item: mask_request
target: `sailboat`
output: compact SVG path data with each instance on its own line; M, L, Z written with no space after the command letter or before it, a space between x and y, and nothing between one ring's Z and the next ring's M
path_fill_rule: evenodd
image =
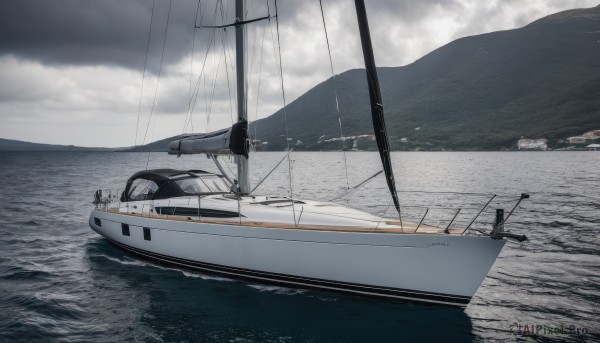
M114 195L97 190L89 220L90 228L117 246L141 257L186 268L264 283L413 301L465 307L481 285L508 239L525 240L525 236L503 231L507 217L499 216L489 232L474 234L470 230L451 227L438 227L402 221L400 202L394 178L381 98L365 8L363 0L355 1L369 89L374 131L389 190L398 216L391 219L375 215L337 203L280 196L254 194L249 181L249 162L250 155L247 117L244 104L244 25L254 21L244 18L244 0L236 0L236 39L238 103L238 122L229 128L208 134L184 136L170 143L168 152L173 155L206 154L215 162L221 174L198 170L157 169L140 171L129 178L122 194ZM237 162L237 180L227 176L216 156L222 155L235 155ZM528 196L523 193L515 207Z

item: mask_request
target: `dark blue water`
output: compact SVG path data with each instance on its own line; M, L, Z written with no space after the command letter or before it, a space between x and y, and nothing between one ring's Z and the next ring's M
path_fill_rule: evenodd
M526 191L533 196L520 207L506 228L529 235L529 243L508 243L490 273L466 310L369 299L324 292L260 285L197 273L139 260L118 249L90 230L87 223L93 192L99 188L119 188L133 172L145 168L148 155L140 153L0 153L0 335L0 342L58 341L63 342L118 341L171 342L176 341L229 342L476 341L600 341L600 291L600 152L500 152L492 153L394 153L393 158L399 189L458 192L488 192L515 196L498 198L490 207L510 208L508 201ZM347 187L342 153L297 153L293 154L294 196L326 199ZM380 177L344 201L380 212L390 209L385 183ZM356 184L380 169L377 153L347 153L348 184ZM213 168L204 157L179 159L161 154L151 154L149 167ZM403 206L425 203L448 204L453 201L472 203L461 196L402 193ZM282 153L258 153L253 160L254 183L280 159ZM259 191L280 193L289 191L287 166L277 170ZM485 229L487 217L476 223Z

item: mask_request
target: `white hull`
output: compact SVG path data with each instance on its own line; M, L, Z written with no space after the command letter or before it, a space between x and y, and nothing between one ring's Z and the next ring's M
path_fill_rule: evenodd
M464 235L462 230L450 228L457 214L444 229L425 225L403 223L401 218L389 220L334 203L253 195L248 180L248 156L249 144L245 95L244 58L244 1L236 0L236 58L238 121L231 129L177 140L169 144L169 154L206 154L210 155L223 175L218 175L199 170L182 171L166 169L140 171L130 178L118 201L111 193L104 199L100 190L95 193L95 205L105 207L91 212L90 227L121 247L142 256L187 267L268 282L453 305L466 306L491 268L506 240ZM389 154L389 146L377 76L364 4L358 0L356 8L368 79L374 129L388 186L398 214L400 210ZM233 153L238 157L238 182L230 181L214 154Z
M264 226L256 227L231 223L210 223L195 221L161 219L97 209L92 211L90 218L90 228L125 249L142 256L187 267L266 282L347 292L461 306L466 306L486 276L505 243L504 239L496 240L489 237L440 234L410 234L315 230L307 230ZM129 237L123 234L122 223L129 226ZM150 230L150 240L144 239L144 227Z

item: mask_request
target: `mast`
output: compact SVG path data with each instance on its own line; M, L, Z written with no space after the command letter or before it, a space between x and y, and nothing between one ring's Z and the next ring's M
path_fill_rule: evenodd
M389 141L386 129L381 95L369 29L364 0L355 0L355 4L365 64L371 107L373 126L377 144L386 178L387 183L394 202L395 207L400 215L400 206L397 194L390 156L390 152Z
M236 37L236 61L237 83L238 111L238 122L247 121L246 103L245 94L245 79L244 62L245 58L244 35L244 29L245 9L244 0L236 0L236 23L235 27ZM237 158L238 178L239 188L240 192L246 194L250 193L249 168L248 158L244 156L238 155Z

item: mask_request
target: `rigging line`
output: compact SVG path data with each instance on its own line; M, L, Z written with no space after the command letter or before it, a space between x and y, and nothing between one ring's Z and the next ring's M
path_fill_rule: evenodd
M249 69L248 76L248 80L252 80L254 66L254 62L256 54L256 44L252 44L252 52L248 69ZM246 30L245 32L247 32Z
M213 46L216 34L214 29L208 43L207 48L203 62L202 67L195 85L194 96L194 100L188 104L188 109L186 114L186 118L184 126L182 133L182 137L187 127L188 116L192 115L196 105L200 86L200 80L204 80L204 86L206 83L206 77L205 70L208 59L208 55L211 50L212 45ZM204 79L203 78L204 75Z
M224 159L225 165L231 174L234 180L235 180L235 178L236 172L235 174L231 168L230 169L229 163L228 161Z
M202 80L206 81L206 75L204 72L206 63L212 44L212 36L209 42L201 70L198 76L194 90L193 95L194 93L193 100L188 104L188 108L186 112L186 116L184 121L184 125L182 131L181 136L183 136L187 128L189 120L188 117L192 115L195 108L195 104L196 104L199 91L200 83L201 79Z
M148 131L152 117L154 109L159 86L160 78L162 70L162 65L163 61L166 42L166 39L170 17L172 0L169 0L169 4L167 20L164 33L163 39L163 43L160 61L158 77L153 101L149 118L144 137L143 143L144 145L147 135Z
M205 3L202 9L201 15L200 18L200 25L202 25L204 15L206 12L206 8L208 4L208 1L205 1ZM195 29L197 25L198 27L197 23L198 22L195 22L194 29ZM200 4L201 1L202 0L198 0Z
M165 47L166 43L166 39L170 17L172 1L173 0L169 0L169 5L167 19L165 27L165 31L163 39L163 44L159 66L159 70L155 92L153 101L149 118L148 123L144 137L143 144L145 143L146 138L151 121L155 105L160 79L164 54ZM150 155L150 151L148 152L146 169L147 171L149 163Z
M379 226L384 219L387 214L388 211L391 205L391 203L388 199L388 204L384 213L382 214L384 215L379 216L379 219L375 228L375 230L377 230Z
M194 100L193 100L191 95L188 101L188 107L187 109L181 136L182 138L188 126L188 124L192 127L191 122L193 114L192 102L197 98L199 87L199 82L202 77L206 63L208 54L210 51L213 42L214 36L214 29L209 38L206 49L205 55L199 75L194 88L193 96ZM206 12L206 8L208 4L208 1L206 1L201 14L200 22L203 22L204 15ZM213 17L213 24L216 17L217 9L217 4L215 4L215 14ZM197 26L197 15L196 17L194 27L194 33ZM193 133L193 127L192 130Z
M228 19L228 12L231 6L229 6L229 0L227 0L227 3L224 7L223 4L223 0L219 0L219 1L221 5L222 23L224 23L226 19L227 17ZM225 8L224 12L223 9L223 8Z
M251 83L252 78L254 70L254 63L256 58L257 52L256 53L257 44L253 44L252 53L252 55L249 66L249 70L248 83ZM268 19L270 16L268 16L263 19ZM248 13L248 8L246 8L246 12ZM267 1L267 8L268 6L268 0ZM266 28L266 26L262 26L265 28ZM258 34L258 28L256 31L257 31ZM250 30L246 31L247 32ZM259 72L260 74L260 69ZM250 124L250 119L249 122Z
M155 136L156 124L157 120L155 119L156 120L152 121L152 131L150 139L150 141L153 141ZM148 151L147 162L146 171L148 168L148 167L150 156L150 151Z
M279 60L277 57L277 46L274 33L273 32L273 26L271 22L269 20L269 26L271 37L271 42L273 49L273 54L275 61L276 68L278 73L279 73L279 67L280 69Z
M334 71L333 63L328 35L322 2L322 0L319 0L319 2L324 30L326 40L331 71L332 75L332 79L334 90L336 105L336 110L338 115L338 119L340 131L340 139L341 149L343 153L344 164L345 168L345 174L347 189L348 190L350 189L349 184L347 165L347 159L343 136L341 116L339 105L338 95L336 81L336 77ZM348 201L348 198L345 200Z
M231 121L233 126L234 121L233 116L233 100L230 82L228 62L228 49L229 45L228 44L229 40L228 39L229 35L228 35L226 30L221 31L221 41L223 48L223 55L225 59L225 66L227 85L229 98L230 116Z
M286 158L291 152L291 149L275 166L267 175L258 182L250 192L249 194L251 194L267 179L279 166Z
M349 195L349 194L357 189L370 181L374 178L384 172L381 170L376 173L360 183L350 189L346 192L329 200L329 201L333 201L345 196Z
M156 0L154 0L153 3L151 13L150 24L148 36L147 41L146 54L143 73L142 82L140 93L140 102L139 102L137 119L136 128L136 133L135 137L134 146L137 146L137 142L139 127L141 108L143 96L143 89L145 78L146 71L149 52L150 39L151 35L153 18Z
M214 100L215 93L217 80L218 78L218 73L220 68L221 62L221 58L222 58L224 54L219 54L219 58L216 70L215 70L211 93L209 101L209 109L207 113L207 124L206 129L208 133L210 130L210 116L212 112L212 107Z
M194 101L188 104L188 108L184 122L184 126L182 132L181 137L183 136L187 127L188 115L192 114L196 104L199 91L200 84L206 65L208 59L208 55L211 49L211 47L214 41L215 35L215 29L213 29L208 42L202 66L198 78L196 82L194 93ZM216 18L217 10L217 6L215 6L215 10L213 18L217 19ZM203 12L201 19L202 20L204 14ZM206 2L204 7L206 8ZM206 12L206 9L203 11Z
M262 66L264 46L267 27L266 24L263 28L263 34L262 38L260 56L259 69L257 91L257 96L255 112L255 118L253 123L254 131L254 141L257 142L257 125L258 115L260 96L260 91L262 70ZM270 8L270 4L269 0L266 0L267 10L267 15L270 19L271 15ZM271 22L269 18L269 25L271 33L272 39L274 42L273 36ZM275 52L275 48L274 50L274 55L276 55ZM275 47L273 43L273 49ZM255 148L256 150L256 145Z
M243 45L247 47L246 49L246 53L244 56L245 61L244 62L245 69L247 76L245 79L252 79L252 69L253 65L256 46L255 44L252 44L252 50L249 49L249 45L245 44ZM244 31L244 43L247 43L247 37L249 29L249 25L246 25L245 21L240 21L236 24L240 25L244 25L245 30ZM245 10L244 14L244 18L248 18L249 11L247 1L244 1L245 5L244 11ZM247 62L250 61L250 63Z
M260 49L260 55L258 75L258 83L256 93L255 116L253 121L248 114L248 124L249 136L255 138L250 140L251 151L256 151L256 128L254 125L254 136L250 135L250 124L253 124L256 120L258 112L260 92L261 75L262 65L262 55L264 44L264 38L266 30L266 24L263 28L263 32L262 41ZM258 44L253 44L252 56L249 69L250 69L249 77L246 83L250 84L252 79L253 74L255 65L255 61L257 53L256 49ZM268 7L268 0L266 0L267 7L267 11L269 12ZM258 29L256 29L256 35L258 39ZM248 85L247 89L249 94L250 88ZM270 15L267 16L270 17Z
M193 29L192 48L191 52L190 67L189 88L188 109L192 99L192 90L193 66L195 47L195 45L196 29L194 28ZM196 24L198 15L200 8L200 0L199 0L194 19L194 26L195 28ZM190 114L190 119L191 131L193 132L192 116ZM186 120L183 122L187 121L187 112L186 115Z
M229 61L233 61L235 60L233 44L232 44L230 39L230 35L229 34L225 36L225 44L227 48L226 51L229 56ZM233 97L232 99L230 95L230 100L233 99L237 103L238 96L237 91L237 87L233 87ZM231 74L235 76L235 68L234 63L230 63ZM232 117L232 124L234 123L233 116ZM233 109L229 112L233 113ZM229 82L228 83L228 87L230 87Z
M210 109L208 97L208 92L207 75L204 75L203 84L205 108L205 112L208 117L208 115ZM205 127L205 132L209 133L208 132L208 131Z
M275 17L277 37L277 43L278 53L277 57L279 58L279 70L281 82L282 97L283 103L283 110L285 126L286 136L286 141L287 149L289 153L287 156L288 162L288 169L290 189L290 197L292 201L292 206L294 221L297 226L295 208L293 200L293 190L292 169L292 165L290 155L289 134L287 120L286 102L282 66L281 50L279 29L278 20L278 13L277 0L274 1L275 9Z
M264 26L261 47L259 65L258 79L257 92L257 96L255 114L255 118L253 123L254 129L254 139L256 143L257 137L257 125L256 123L258 114L260 95L261 78L262 70L263 53L264 49L264 45L266 29L266 26Z
M196 87L196 92L190 113L193 113L194 109L195 109L198 98L198 94L200 91L199 84L200 86L200 78L198 78L197 89ZM206 104L207 108L207 111L210 111L212 108L212 97L214 97L214 88L215 86L213 85L213 89L211 97L211 102ZM205 101L207 101L206 98L206 79L207 75L205 73L204 75L204 83ZM218 69L217 69L214 74L214 80L213 84L215 84L217 79L218 73ZM217 54L219 55L219 61L217 67L218 68L220 68L221 58L221 54ZM207 112L207 122L210 122L209 118L210 114ZM213 65L214 63L216 58L217 57L213 56ZM216 32L214 32L213 38L216 38ZM205 64L208 59L208 50L207 52L207 59L205 60ZM213 44L215 40L216 39L213 39ZM207 131L208 133L208 127L207 129L206 127Z
M218 155L210 154L210 157L214 162L216 166L219 170L223 176L230 184L233 187L235 184L233 180L236 180L232 177L231 179L229 176L223 168L221 164L218 159ZM232 170L227 166L230 171Z

